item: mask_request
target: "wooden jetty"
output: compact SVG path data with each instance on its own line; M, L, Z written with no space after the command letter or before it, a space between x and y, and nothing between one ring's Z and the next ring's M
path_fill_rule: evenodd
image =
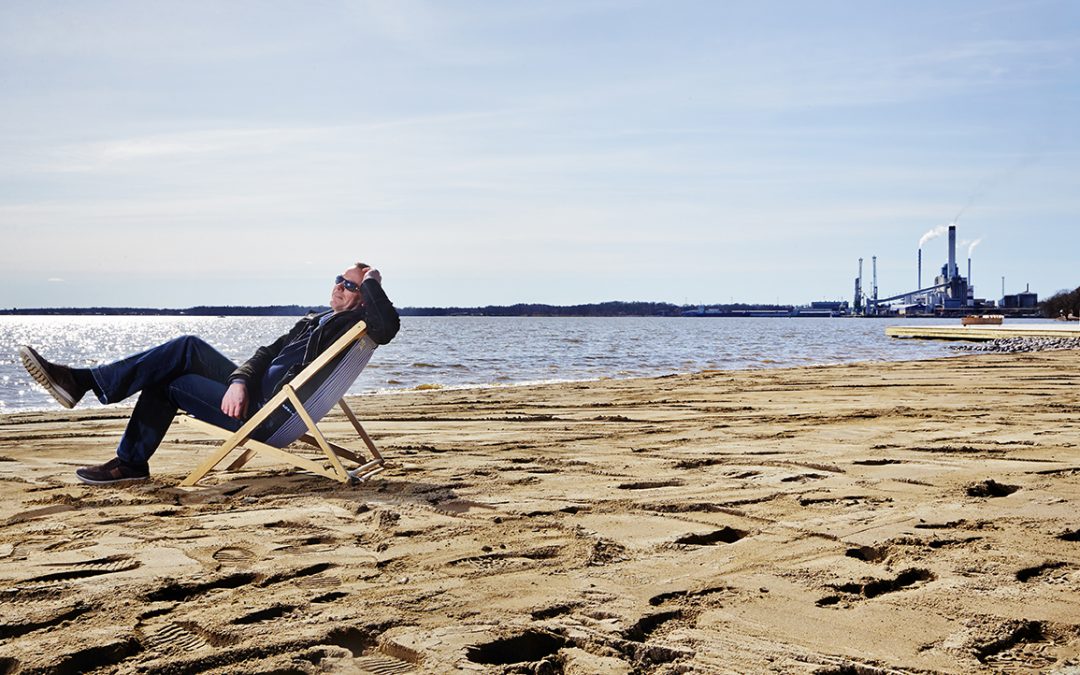
M1014 337L1056 337L1061 338L1080 337L1080 324L1074 322L1048 323L1033 323L1027 324L1018 322L1013 324L993 325L927 325L893 326L885 328L885 334L890 337L901 338L947 340L984 341Z

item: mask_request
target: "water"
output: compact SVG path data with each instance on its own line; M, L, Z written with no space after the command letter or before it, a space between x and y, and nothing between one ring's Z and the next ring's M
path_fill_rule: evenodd
M350 392L355 393L386 392L433 384L448 387L507 385L536 382L662 375L713 369L741 369L833 364L872 360L897 361L952 355L945 343L889 339L883 334L886 326L912 322L899 319L877 320L797 318L665 318L405 317L396 340L379 349ZM246 360L258 345L270 343L294 324L295 318L259 317L207 317L1 316L0 327L0 412L59 408L49 395L34 385L17 358L17 345L30 344L49 360L87 368L111 361L183 334L200 335L237 363ZM98 406L91 395L79 405ZM955 324L955 320L925 321Z

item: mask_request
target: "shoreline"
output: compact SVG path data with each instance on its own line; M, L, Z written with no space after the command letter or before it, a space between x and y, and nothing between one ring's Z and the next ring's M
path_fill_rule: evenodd
M491 386L560 380L565 381L594 380L603 377L650 376L710 369L770 368L867 360L925 358L945 354L945 346L890 340L882 335L882 325L830 320L797 324L750 319L733 323L658 321L629 318L624 322L553 321L506 319L511 323L469 322L455 343L446 332L452 325L440 319L411 324L413 333L383 349L358 381L354 392L409 389L418 385L438 383L447 386ZM221 345L237 363L251 355L257 344L261 324L244 319L176 326L143 325L136 329L106 319L79 342L68 339L42 340L42 354L59 362L87 368L140 351L182 333L202 335L213 344ZM8 359L0 359L0 401L5 402L4 412L51 407L46 393L35 390L13 353ZM11 325L7 333L11 342L34 341L33 335L68 335L43 327ZM104 345L86 352L84 345Z
M643 379L652 379L715 373L767 372L790 369L842 367L846 365L867 364L879 364L944 360L968 356L975 352L984 353L998 353L990 349L959 350L955 353L915 359L849 361L792 365L777 365L767 364L755 367L714 369L709 368L692 371L676 371L662 374L619 376L604 376L576 379L553 379L481 384L456 384L422 383L406 388L395 389L381 388L346 394L349 399L371 396L397 396L422 393L430 391L464 391L506 388L539 387L551 385L593 383ZM104 405L94 400L92 392L88 392L75 410L132 409L138 397L132 397L130 402L125 401ZM46 407L21 408L7 411L0 409L0 417L29 413L62 413L70 411L58 408L58 404L54 402Z
M373 481L351 488L259 458L239 473L213 473L195 490L175 485L212 448L209 438L175 427L151 462L151 481L98 489L75 483L73 468L109 458L127 416L125 408L3 414L0 436L0 663L11 670L56 669L90 660L107 672L398 672L504 672L508 668L574 673L911 671L986 674L1015 666L1045 671L1080 668L1080 421L1080 366L1074 352L1035 352L698 373L530 386L412 392L391 396L349 396L352 406L392 466ZM359 448L343 415L333 413L322 426L336 442Z
M484 384L463 384L443 385L436 383L422 383L409 388L393 389L377 389L347 394L348 400L361 399L371 396L401 396L440 391L481 391L490 389L543 387L548 386L599 383L613 381L644 380L722 373L767 372L789 370L842 367L852 365L880 365L894 363L934 362L983 354L1020 353L1074 349L1080 351L1080 347L1057 347L1021 350L994 349L982 344L962 347L953 347L956 353L917 359L873 360L806 364L802 365L770 365L733 369L705 369L683 372L673 372L657 375L607 376L579 379L556 379ZM138 397L133 397L130 403L126 401L104 405L95 400L88 406L86 397L75 410L86 411L115 409L128 411L134 407ZM69 413L73 410L57 409L58 404L54 403L50 407L29 408L7 411L0 410L0 418L25 414Z

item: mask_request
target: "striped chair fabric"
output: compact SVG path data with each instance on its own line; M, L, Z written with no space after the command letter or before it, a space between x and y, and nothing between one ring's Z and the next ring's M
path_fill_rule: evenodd
M302 400L305 409L312 419L318 422L342 399L349 388L367 364L378 345L366 335L352 345L327 379L306 398ZM264 442L274 447L283 449L309 431L302 418L295 412Z

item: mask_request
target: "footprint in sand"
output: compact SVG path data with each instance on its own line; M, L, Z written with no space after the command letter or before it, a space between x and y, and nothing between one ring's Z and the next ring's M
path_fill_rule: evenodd
M295 610L297 606L291 605L277 605L264 609L255 611L240 617L232 621L233 624L240 625L259 623L272 620L286 616Z
M973 650L978 660L1000 672L1043 672L1062 660L1061 656L1074 655L1080 650L1075 634L1070 630L1063 631L1058 628L1040 621L1013 620L992 628L982 643L973 645Z
M41 550L46 551L63 551L78 550L83 548L87 548L97 545L98 541L106 532L105 530L95 529L82 529L74 531L67 537L46 546Z
M363 673L372 673L375 675L401 675L414 672L416 668L411 664L389 656L379 655L373 655L371 656L365 656L354 659L353 664Z
M1063 541L1076 542L1080 542L1080 528L1075 530L1067 531L1059 535L1057 538Z
M729 544L737 542L747 536L746 532L729 527L725 527L711 532L703 533L688 534L675 540L674 544L698 546L713 546L719 544Z
M538 630L529 630L518 635L468 647L466 651L466 658L473 663L489 665L507 665L537 661L553 655L568 643L565 638L556 634Z
M560 557L563 549L558 546L544 546L525 551L507 552L495 552L477 556L470 556L449 561L448 565L454 567L464 566L483 573L500 573L506 571L515 571Z
M146 650L168 652L177 650L184 651L196 651L210 646L206 640L180 623L171 622L163 626L155 628L145 634L145 638L141 641Z
M336 588L342 584L340 577L321 574L318 574L301 578L296 581L296 585L302 588L311 589L315 589ZM333 595L332 593L327 595Z
M348 593L337 591L334 591L314 597L309 601L313 604L323 604L332 602L347 597Z
M240 547L227 546L219 549L212 554L213 559L225 565L237 565L249 563L254 560L256 556L254 552L248 549Z
M1044 576L1046 572L1068 567L1068 563L1057 561L1049 561L1039 565L1024 568L1016 572L1015 577L1018 581L1025 583L1030 580ZM1055 575L1060 578L1062 575Z
M16 619L11 616L0 616L0 640L15 638L38 630L49 629L74 619L92 610L92 606L79 602L75 602L42 611L36 607ZM0 669L0 672L14 672Z
M57 571L41 575L25 580L23 584L51 584L107 574L133 570L141 566L141 562L129 556L123 555L116 555L93 560L74 563L56 563L41 565L45 568L64 568Z
M886 546L874 547L876 546L862 546L858 547L850 548L845 551L845 556L872 563L883 561L890 554L890 548Z
M914 586L923 582L932 581L936 578L929 570L918 568L910 568L899 573L896 577L891 579L887 578L882 579L868 578L855 582L840 584L831 584L832 588L840 592L867 599L902 590ZM829 598L824 598L818 601L819 606L826 604L835 604L835 602L828 602L833 596Z

